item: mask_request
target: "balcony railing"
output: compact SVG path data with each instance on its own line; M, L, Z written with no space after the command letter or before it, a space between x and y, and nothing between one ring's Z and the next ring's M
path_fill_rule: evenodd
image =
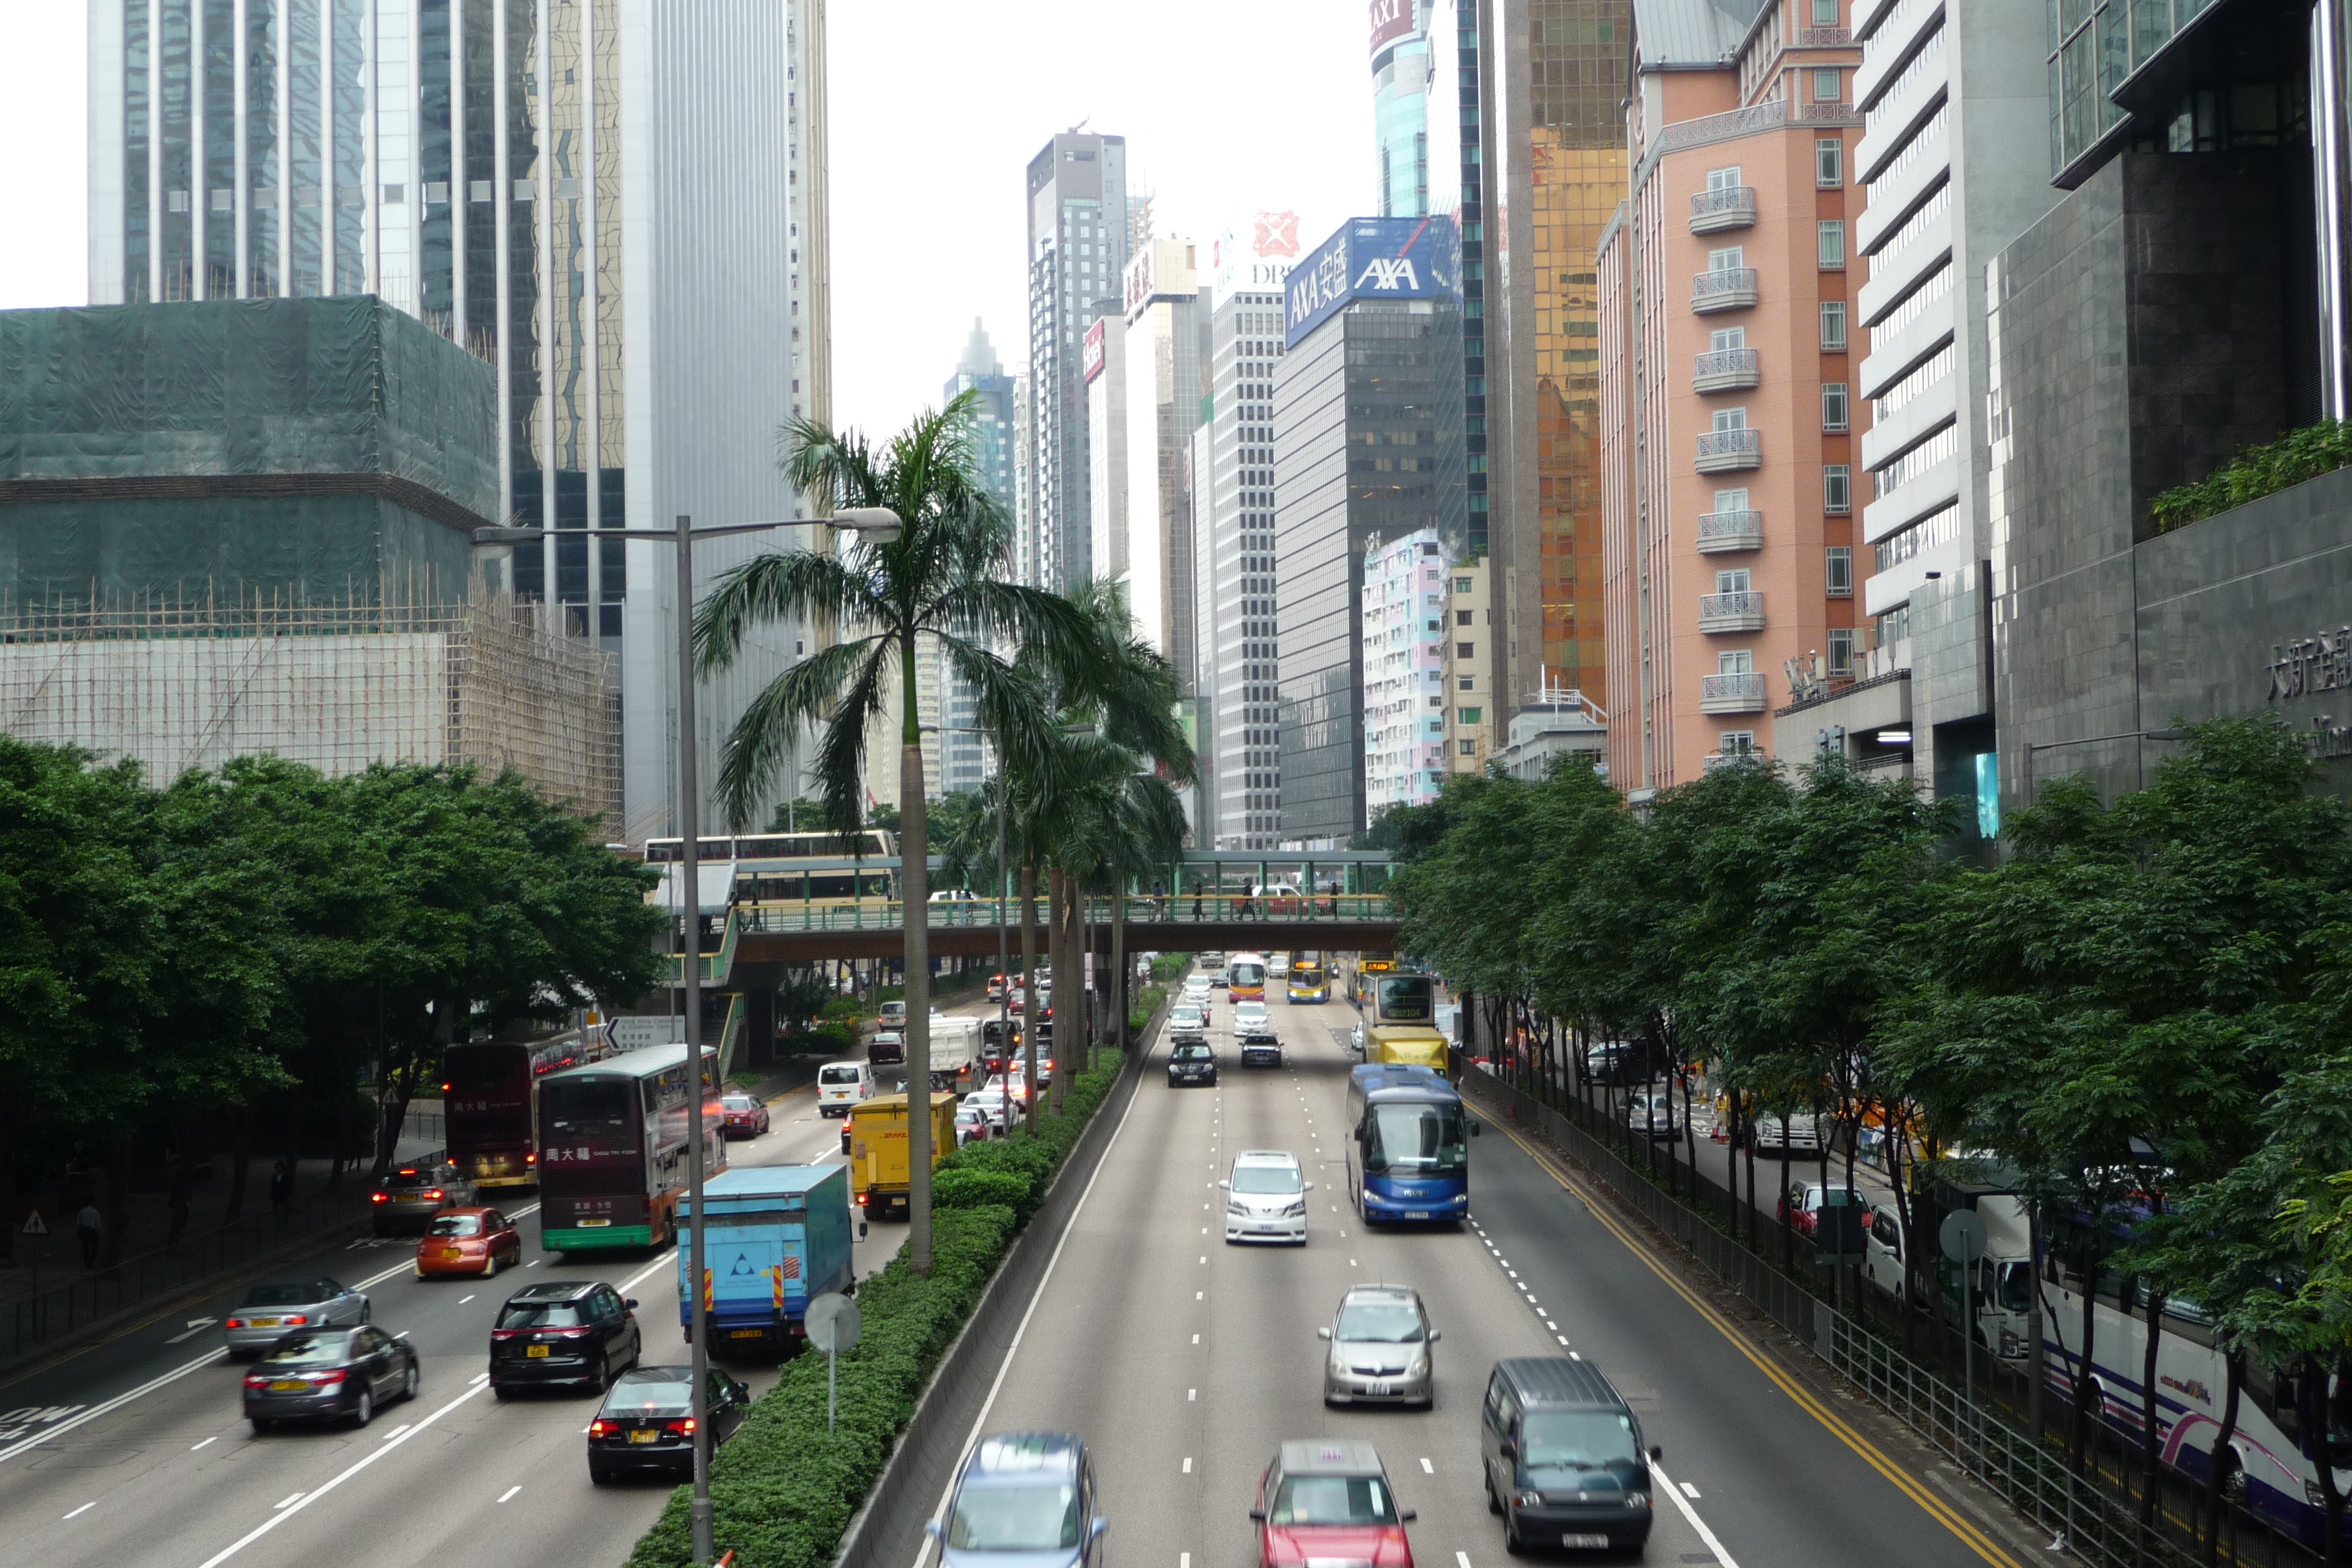
M1753 187L1742 185L1710 190L1692 195L1689 231L1694 234L1706 234L1739 227L1752 226L1756 220L1756 193Z
M1697 436L1696 470L1702 474L1755 468L1760 466L1760 431L1752 427L1700 432Z
M1693 391L1702 394L1754 388L1759 384L1760 377L1760 351L1748 348L1707 351L1696 355Z
M1801 47L1848 47L1852 41L1850 30L1843 27L1807 26L1799 29L1798 45Z
M1704 633L1714 634L1761 630L1765 624L1764 595L1759 591L1741 591L1701 595L1698 628Z
M1713 268L1695 276L1692 306L1694 312L1702 314L1752 306L1758 302L1756 268L1742 267Z
M1766 704L1765 676L1759 672L1738 672L1706 675L1702 679L1701 713L1720 714L1761 711Z
M1759 549L1764 542L1760 511L1746 510L1702 513L1698 519L1697 550L1705 553Z

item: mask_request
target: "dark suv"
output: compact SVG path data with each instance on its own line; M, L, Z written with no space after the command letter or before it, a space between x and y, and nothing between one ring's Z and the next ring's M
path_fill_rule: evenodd
M503 1305L491 1333L489 1376L492 1390L501 1399L521 1386L563 1385L602 1391L619 1372L638 1364L642 1335L632 1310L638 1304L603 1282L549 1282L519 1291Z
M1482 1465L1490 1510L1503 1515L1507 1546L1515 1552L1529 1547L1638 1552L1651 1531L1653 1516L1649 1459L1662 1458L1661 1448L1643 1449L1639 1423L1629 1405L1602 1373L1587 1362L1564 1358L1528 1358L1500 1361L1493 1370L1482 1413Z

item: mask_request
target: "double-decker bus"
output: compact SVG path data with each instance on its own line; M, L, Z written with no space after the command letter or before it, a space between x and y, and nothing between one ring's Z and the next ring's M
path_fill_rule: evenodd
M886 867L863 865L864 861L894 858L898 853L895 836L882 829L863 829L847 834L821 831L699 837L698 858L704 865L733 865L732 898L737 903L892 897L898 875ZM648 864L675 865L682 860L683 838L648 838L643 855Z
M611 1054L602 1028L570 1032L541 1042L471 1042L449 1046L444 1052L441 1078L445 1140L449 1159L478 1188L528 1187L538 1182L536 1089L538 1080L549 1073L600 1059Z
M1328 1002L1329 993L1328 977L1323 952L1318 951L1303 950L1291 952L1286 978L1287 999L1294 1004L1320 1004Z
M1235 1002L1265 999L1267 976L1267 963L1264 955L1254 952L1235 952L1226 966L1229 997Z
M1378 976L1393 972L1396 967L1394 953L1386 952L1367 952L1355 954L1345 965L1347 995L1349 1002L1361 1008L1370 990Z
M1450 1064L1449 1044L1434 1025L1434 980L1426 974L1394 972L1376 973L1370 980L1370 1017L1366 1021L1366 1065L1391 1064L1426 1067L1442 1076L1448 1074Z
M1368 1065L1351 1069L1348 1105L1348 1175L1350 1197L1364 1221L1454 1222L1467 1213L1469 1181L1468 1138L1476 1132L1457 1090L1434 1074L1415 1068Z
M539 1085L542 1245L551 1250L658 1247L673 1237L677 1210L688 1183L688 1146L698 1108L707 1176L727 1169L715 1048L699 1047L700 1073L690 1073L686 1045L650 1047L549 1074Z

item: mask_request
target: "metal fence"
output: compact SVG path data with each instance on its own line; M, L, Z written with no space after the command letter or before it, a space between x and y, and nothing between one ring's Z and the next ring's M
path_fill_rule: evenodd
M1968 1397L1944 1375L1914 1361L1869 1327L1861 1312L1843 1312L1829 1300L1816 1250L1806 1237L1786 1237L1794 1267L1789 1271L1728 1233L1727 1216L1739 1208L1720 1184L1683 1166L1672 1177L1689 1195L1677 1195L1557 1108L1488 1073L1465 1073L1463 1089L1494 1113L1541 1133L1647 1222L1695 1257L1703 1268L1813 1351L1884 1409L2074 1554L2099 1568L2190 1568L2199 1559L2180 1542L2176 1526L2143 1527L2133 1505L2116 1491L2072 1472L2057 1454L2013 1425L1999 1407ZM2278 1539L2271 1535L2271 1562L2280 1561ZM2224 1556L2242 1563L2250 1559L2234 1549ZM1759 1215L1762 1226L1780 1232L1778 1225Z

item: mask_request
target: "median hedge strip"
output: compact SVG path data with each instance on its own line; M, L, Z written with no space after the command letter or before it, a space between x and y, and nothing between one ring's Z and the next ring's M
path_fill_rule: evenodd
M734 1552L737 1568L824 1568L834 1559L849 1521L874 1484L943 1353L972 1311L1018 1231L1033 1215L1055 1173L1117 1079L1121 1053L1105 1049L1100 1067L1074 1079L1061 1112L1041 1114L1038 1129L951 1152L941 1160L935 1183L934 1268L929 1279L916 1275L902 1255L856 1287L864 1325L858 1346L840 1358L837 1428L826 1432L826 1357L810 1352L787 1364L778 1383L755 1403L736 1436L714 1455L711 1482L718 1550ZM630 1558L630 1568L683 1568L691 1562L690 1488L680 1487Z

